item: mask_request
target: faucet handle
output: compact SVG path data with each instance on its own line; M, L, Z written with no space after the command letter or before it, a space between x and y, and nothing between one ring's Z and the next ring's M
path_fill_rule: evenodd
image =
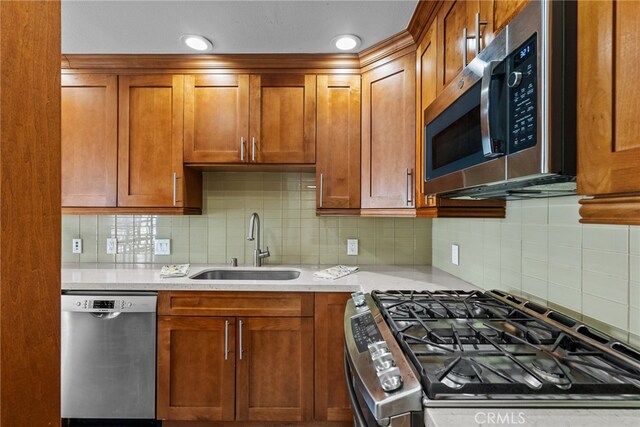
M263 258L270 257L269 247L267 246L265 251L260 252L260 258Z
M238 259L236 257L232 257L230 261L230 265L233 267L237 267L238 265Z

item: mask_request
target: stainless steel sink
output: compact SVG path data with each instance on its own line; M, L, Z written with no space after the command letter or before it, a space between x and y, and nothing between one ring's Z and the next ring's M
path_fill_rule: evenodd
M212 269L208 270L205 270L189 278L199 280L293 280L298 278L301 272L294 270L253 270L231 269Z

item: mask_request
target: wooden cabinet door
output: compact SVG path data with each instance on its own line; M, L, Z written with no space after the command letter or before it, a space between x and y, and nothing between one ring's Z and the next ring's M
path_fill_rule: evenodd
M215 420L230 421L234 420L235 344L235 318L176 317L158 316L157 418L164 420Z
M344 312L347 301L350 297L350 293L331 293L317 292L315 296L315 316L314 325L315 347L315 405L314 418L318 421L348 421L353 420L345 377L343 358L344 354Z
M319 75L317 79L317 159L316 163L317 197L317 207L321 209L327 209L360 208L360 105L361 101L360 90L361 83L360 76L334 75Z
M247 149L249 126L249 75L227 75L185 75L184 141L184 158L186 163L243 163L248 160Z
M427 203L424 192L424 162L425 158L424 147L424 111L436 98L439 89L436 72L437 68L437 19L431 25L425 34L417 49L417 65L416 69L418 74L417 84L418 84L416 100L416 136L416 207L426 207Z
M315 143L316 75L282 74L250 75L250 125L249 158L251 162L292 164L299 163L315 163Z
M492 23L493 27L492 30L496 33L502 30L509 22L530 0L493 0L493 16Z
M182 190L184 181L183 168L183 75L137 75L120 77L119 94L119 152L118 175L118 206L129 207L182 207Z
M466 0L448 0L443 3L437 15L438 45L437 51L438 59L437 79L440 90L447 86L462 70L466 64L463 64L464 49L469 53L467 40L464 39L463 35L465 27L469 31L467 4Z
M116 207L117 187L117 75L95 75L61 75L61 117L62 207Z
M243 421L311 421L313 412L313 317L285 318L272 317L266 318L256 317L238 319L238 335L236 386L236 419Z
M405 208L414 206L415 128L415 54L411 53L365 73L362 78L362 178L361 183L362 187L361 204L362 208Z
M630 71L640 59L640 30L636 17L640 10L640 2L578 2L578 64L577 94L578 102L577 140L578 154L578 190L580 194L597 195L620 193L636 193L640 191L640 122L637 117L640 106L636 79Z

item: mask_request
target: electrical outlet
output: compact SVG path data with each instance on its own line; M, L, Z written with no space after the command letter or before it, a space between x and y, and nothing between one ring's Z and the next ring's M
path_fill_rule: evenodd
M117 239L115 238L107 238L106 241L106 253L111 255L115 255L117 252Z
M358 239L347 239L347 255L356 256L358 255Z
M155 239L154 244L154 255L170 255L171 251L170 244L170 239Z
M80 238L75 238L77 239L72 239L72 252L75 254L81 254L82 252L82 239Z
M451 263L455 265L459 265L459 245L457 244L452 244L451 251Z

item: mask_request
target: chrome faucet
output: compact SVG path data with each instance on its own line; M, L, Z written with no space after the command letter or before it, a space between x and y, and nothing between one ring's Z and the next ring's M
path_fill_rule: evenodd
M260 267L262 263L262 259L270 256L269 248L267 247L266 251L263 252L260 248L260 222L259 215L255 212L251 214L249 221L249 228L247 238L247 240L251 241L255 240L254 258L253 263L254 267Z

